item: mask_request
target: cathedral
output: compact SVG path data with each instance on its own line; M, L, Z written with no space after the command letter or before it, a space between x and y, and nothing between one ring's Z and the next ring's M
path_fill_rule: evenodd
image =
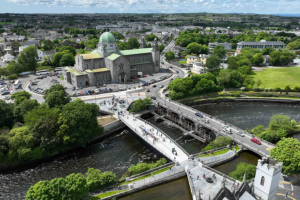
M104 32L101 36L95 50L88 54L80 54L75 57L75 63L74 67L65 67L63 70L64 80L77 87L84 87L93 86L110 83L123 83L133 76L138 76L138 74L145 74L145 75L159 72L160 64L160 53L158 49L158 44L156 39L155 39L151 48L146 48L146 43L143 37L140 48L141 49L125 50L120 51L114 36L109 32Z

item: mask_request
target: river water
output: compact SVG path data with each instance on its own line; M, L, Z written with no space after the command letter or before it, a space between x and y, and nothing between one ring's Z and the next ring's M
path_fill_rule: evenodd
M27 169L20 170L6 174L0 174L0 199L23 199L29 187L42 180L50 180L57 177L65 177L72 173L81 173L85 174L89 168L96 168L102 171L113 171L120 178L130 165L140 162L154 162L162 157L160 153L148 147L131 133L127 132L122 134L120 132L106 141L94 144L86 148L65 155L56 160ZM243 129L252 128L258 125L262 125L267 126L271 117L276 114L282 114L289 115L293 119L300 122L300 106L284 104L268 103L241 103L234 102L228 103L209 104L197 106L197 109L217 117L225 121ZM198 153L205 145L189 136L183 136L181 131L165 122L156 123L153 119L149 121L167 133L190 154ZM244 162L256 164L258 157L248 152L244 152L231 161L215 168L226 174L235 170L236 164L242 161ZM183 186L172 190L174 190L173 196L169 196L170 199L175 199L176 195L186 195L186 200L190 194ZM160 195L165 195L164 189L159 193L155 193L154 190L148 190L147 195L153 194L153 200ZM160 187L165 188L171 188L172 182L170 182ZM136 198L134 195L129 198Z

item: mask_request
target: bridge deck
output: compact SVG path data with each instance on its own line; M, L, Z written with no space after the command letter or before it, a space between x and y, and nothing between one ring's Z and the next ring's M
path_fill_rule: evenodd
M195 116L195 113L200 111L176 102L171 101L171 100L166 102L158 100L160 106L170 110L175 113L176 113L180 116L184 117L204 127L206 127L222 135L230 137L234 141L242 145L248 149L259 154L263 156L269 156L270 154L270 149L271 149L276 146L275 145L268 142L260 139L261 138L257 138L261 141L261 145L254 143L250 140L252 136L251 135L251 134L234 126L227 123L227 124L231 129L232 133L230 134L223 131L223 125L226 123L214 117L211 120L210 115L202 112L200 112L204 117L205 118L210 120L209 124L206 123L202 121L204 119L199 117ZM245 133L245 137L241 137L236 133L240 131L241 131Z
M123 121L128 127L143 139L149 144L171 160L180 162L184 161L188 159L188 154L182 150L180 146L174 141L168 137L165 133L160 130L158 130L149 124L133 116L128 114L123 116L119 115L119 119ZM172 150L174 147L178 155L173 155Z

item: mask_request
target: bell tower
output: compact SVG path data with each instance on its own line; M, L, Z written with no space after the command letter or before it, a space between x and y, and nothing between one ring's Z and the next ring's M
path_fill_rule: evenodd
M155 37L152 47L152 57L154 64L154 73L158 73L160 68L160 53L158 49L158 43L156 38Z
M263 200L275 200L278 186L281 175L281 172L283 163L281 162L277 162L276 159L272 159L268 157L264 157L260 160L258 160L257 168L256 169L256 173L254 181L254 193Z

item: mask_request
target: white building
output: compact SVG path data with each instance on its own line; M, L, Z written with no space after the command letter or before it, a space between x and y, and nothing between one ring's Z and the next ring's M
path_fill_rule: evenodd
M282 162L278 162L274 159L263 157L262 160L258 160L257 168L256 169L256 173L254 181L254 191L255 195L259 197L263 200L275 200L278 186L281 175L282 166L283 164Z
M14 60L15 57L12 55L8 53L5 54L5 55L1 57L1 61L5 63L7 63L13 60Z
M193 67L191 70L193 73L198 74L203 74L205 73L204 68L204 64L201 62L197 61L193 61L192 63Z
M230 43L219 43L215 42L217 43L209 43L208 48L209 46L209 51L213 51L216 46L220 45L225 46L223 47L227 50L231 50L232 48L232 44Z
M237 51L239 51L244 48L248 47L261 50L264 48L272 47L277 50L280 48L284 49L285 48L285 44L283 42L279 41L280 42L274 41L270 41L262 40L258 42L241 42L237 43Z

